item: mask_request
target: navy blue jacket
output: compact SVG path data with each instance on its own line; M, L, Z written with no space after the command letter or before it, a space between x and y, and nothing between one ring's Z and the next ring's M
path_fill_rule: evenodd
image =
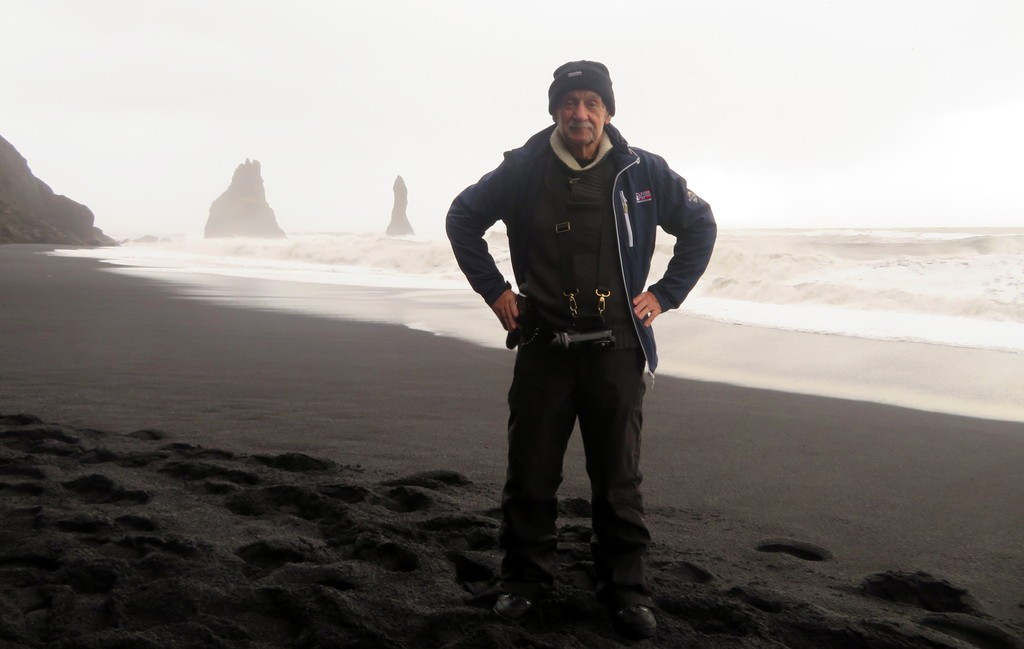
M654 250L657 225L676 238L674 253L663 277L647 288L658 300L663 311L679 307L708 266L716 238L717 227L709 205L687 189L686 181L670 169L663 158L640 149L631 149L616 128L608 124L604 128L613 143L611 154L617 171L611 198L613 206L622 272L629 301L644 291ZM530 138L523 147L505 153L502 163L456 197L447 215L446 230L458 263L473 288L490 306L510 287L498 269L483 237L486 231L500 219L506 226L513 272L519 286L525 282L529 253L529 219L534 215L546 161L551 157L550 136L555 127L551 126ZM657 366L656 347L652 328L646 327L634 315L634 323L645 354L649 371L653 374Z

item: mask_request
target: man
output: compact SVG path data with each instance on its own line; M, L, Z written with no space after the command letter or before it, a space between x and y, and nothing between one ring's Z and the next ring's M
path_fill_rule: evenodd
M522 147L506 153L502 164L455 198L445 224L458 263L472 285L492 309L518 349L509 397L508 468L502 499L503 521L499 537L504 553L496 614L521 621L554 582L557 503L564 451L578 417L592 489L592 547L600 600L608 607L616 630L631 638L653 637L657 628L644 563L649 540L640 492L639 449L646 367L652 377L658 361L651 324L665 310L678 307L706 269L715 242L716 226L711 210L660 157L630 147L610 122L616 108L608 68L598 62L578 61L559 66L548 91L549 111L555 124L534 136ZM511 259L520 295L504 280L487 248L483 234L500 219L507 228ZM665 276L644 290L654 248L656 225L678 239Z

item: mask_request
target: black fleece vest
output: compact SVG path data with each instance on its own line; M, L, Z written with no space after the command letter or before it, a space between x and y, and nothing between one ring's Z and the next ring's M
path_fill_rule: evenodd
M568 301L563 292L558 236L570 237L574 273L579 293L576 298L580 316L597 314L598 261L602 236L611 237L614 258L604 261L609 273L611 292L604 315L607 326L612 329L616 339L616 348L635 348L639 344L632 320L631 299L624 294L621 265L618 256L611 194L616 170L609 153L595 166L584 171L570 170L552 151L547 162L536 210L530 223L529 238L530 252L527 273L527 291L542 319L554 330L566 330L574 325ZM556 234L554 225L568 221L571 225L568 233Z

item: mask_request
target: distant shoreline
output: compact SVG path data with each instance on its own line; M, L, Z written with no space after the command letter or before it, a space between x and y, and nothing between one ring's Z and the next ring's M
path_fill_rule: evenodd
M659 378L671 376L812 395L867 401L950 414L1024 423L1024 393L1014 387L1024 370L1024 353L913 341L887 341L848 335L795 331L778 327L735 324L691 313L700 302L689 301L679 310L664 315L656 325L660 357ZM405 279L384 279L382 286L347 286L344 273L327 273L312 277L298 267L285 272L274 266L246 266L247 257L238 257L233 266L192 273L187 267L158 268L162 260L154 258L153 267L114 265L109 268L120 273L171 282L181 294L235 306L287 311L374 322L387 322L479 344L492 349L502 349L504 340L491 314L460 278L425 284L422 288L398 285ZM203 265L201 258L186 263ZM253 241L250 245L276 245ZM95 258L94 250L84 253Z

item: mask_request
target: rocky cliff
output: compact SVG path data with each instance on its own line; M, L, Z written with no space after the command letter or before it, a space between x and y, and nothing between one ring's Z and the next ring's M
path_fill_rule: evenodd
M261 167L259 161L246 159L235 171L230 185L226 191L212 203L205 231L205 237L210 238L240 236L266 238L285 238L285 234L278 226L274 212L266 201L264 182L261 175Z
M94 216L89 208L61 195L56 195L48 185L34 176L25 159L6 139L0 136L0 243L43 243L73 245L113 245L117 243L94 226Z
M413 235L414 231L408 220L406 212L408 201L408 195L407 188L402 177L398 175L393 185L394 197L394 202L391 219L385 234L390 236Z

